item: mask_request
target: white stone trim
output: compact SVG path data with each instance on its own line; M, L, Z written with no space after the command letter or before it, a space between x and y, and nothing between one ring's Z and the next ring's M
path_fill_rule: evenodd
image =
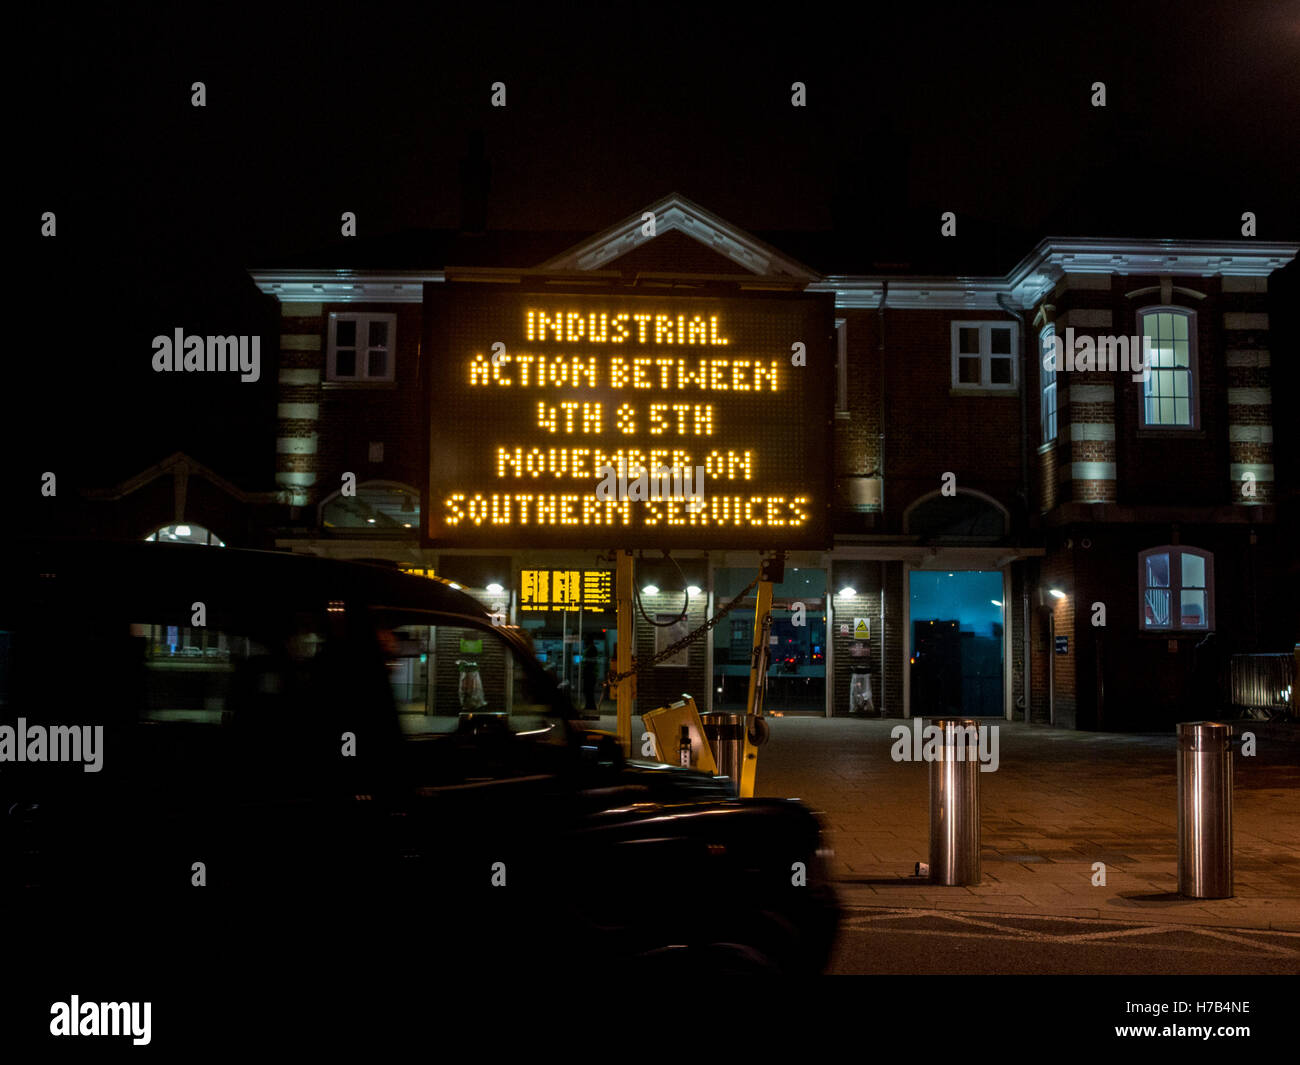
M1271 406L1271 388L1237 388L1229 387L1227 391L1228 406Z
M1057 238L1045 238L1006 275L967 277L887 277L883 275L831 275L819 281L815 272L676 194L646 208L656 214L656 234L676 228L756 274L811 281L809 291L834 292L837 308L876 308L880 302L883 280L889 280L888 307L1000 311L999 293L1023 308L1031 308L1064 277L1074 278L1074 287L1081 287L1080 276L1213 276L1262 279L1295 259L1300 244L1264 243L1252 240L1214 242ZM323 302L421 303L424 283L445 281L445 271L382 271L253 269L248 272L261 291L276 296L282 303L301 305L292 313L320 314ZM649 239L640 235L643 211L543 264L542 272L551 273L570 268L589 272Z
M278 380L280 384L291 386L309 386L319 384L321 379L321 370L317 368L286 368L279 371Z
M420 303L423 299L423 287L426 282L441 282L445 280L445 271L355 271L334 269L314 270L249 270L250 276L261 291L281 300L283 316L285 303L302 305L301 312L295 309L294 314L320 315L323 303Z
M1230 479L1235 482L1241 480L1243 475L1247 473L1253 474L1257 482L1270 482L1274 480L1274 464L1248 464L1232 463L1230 467Z
M1300 244L1264 244L1254 241L1204 243L1196 241L1149 241L1072 238L1046 238L1004 277L943 278L889 277L887 307L912 308L1000 310L996 295L1002 294L1023 308L1032 308L1068 274L1073 281L1083 275L1210 276L1263 278L1294 260ZM879 305L884 277L835 275L808 287L810 291L833 291L838 308L874 309Z
M317 477L315 472L303 472L281 471L276 473L276 480L278 484L288 487L309 487L315 484Z
M1117 466L1116 462L1072 462L1071 467L1071 476L1073 480L1112 480L1116 479Z
M1273 442L1273 426L1261 425L1229 425L1229 442L1269 443Z
M996 296L1010 297L1011 293L1005 283L997 279L889 278L887 307L897 309L970 310L1002 312ZM831 278L808 286L809 292L834 292L837 309L875 309L879 307L883 288L882 279Z
M713 252L729 259L745 270L761 276L786 276L810 281L820 277L817 273L683 196L674 193L632 215L542 264L540 269L546 271L597 270L632 250L676 229ZM654 237L644 234L646 212L654 216Z
M1071 441L1112 441L1116 440L1114 423L1072 423L1070 437Z
M277 408L277 419L296 419L319 420L319 403L278 403Z
M321 338L319 334L282 334L280 338L280 349L284 351L319 351L321 347Z

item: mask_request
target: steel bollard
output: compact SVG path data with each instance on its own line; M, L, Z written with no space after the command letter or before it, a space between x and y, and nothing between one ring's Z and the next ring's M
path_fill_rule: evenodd
M1232 847L1232 761L1229 726L1213 722L1185 722L1177 725L1178 745L1177 783L1178 787L1178 870L1179 894L1191 898L1230 898L1233 894Z
M931 882L948 886L973 885L981 881L981 820L979 794L978 721L970 719L933 719L927 723L942 729L941 760L931 761L929 769L930 795L930 852L929 873Z

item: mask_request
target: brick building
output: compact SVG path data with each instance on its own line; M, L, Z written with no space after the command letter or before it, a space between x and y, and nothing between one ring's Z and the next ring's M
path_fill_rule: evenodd
M1215 697L1224 655L1239 648L1290 649L1275 501L1267 284L1269 275L1293 260L1298 246L1239 241L1043 240L1005 274L979 277L836 273L805 248L798 259L674 194L598 234L427 234L324 263L251 270L256 285L281 303L275 487L286 500L275 541L281 548L344 557L383 558L455 579L499 612L532 629L537 647L577 688L582 649L596 648L602 676L613 647L613 613L524 610L525 583L535 571L610 570L611 555L577 534L569 547L429 547L420 530L428 520L429 423L449 413L429 387L430 292L452 279L498 285L599 282L608 289L713 292L741 298L776 292L825 294L834 304L834 411L827 432L834 484L827 537L817 550L791 550L776 598L776 657L768 708L783 713L847 714L854 675L870 677L870 712L894 717L949 711L1120 730L1165 725ZM686 606L686 628L694 628L749 584L760 553L711 545L641 557L639 654L670 642L649 620L668 622ZM691 692L703 706L733 707L742 696L753 601L744 600L704 638L639 682L639 710ZM1098 367L1096 352L1141 351L1146 336L1154 359L1149 375ZM1040 356L1069 339L1072 361L1048 373Z

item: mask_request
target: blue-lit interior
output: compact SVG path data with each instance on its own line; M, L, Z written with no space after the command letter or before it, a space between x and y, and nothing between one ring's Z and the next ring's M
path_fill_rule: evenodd
M978 637L1002 636L1003 608L993 603L1003 599L1003 579L1000 571L915 571L910 574L911 618L913 622L935 620L957 620L959 631L972 633Z
M911 701L912 713L925 716L956 713L980 716L1000 716L1003 712L1003 575L997 571L914 571L909 576Z

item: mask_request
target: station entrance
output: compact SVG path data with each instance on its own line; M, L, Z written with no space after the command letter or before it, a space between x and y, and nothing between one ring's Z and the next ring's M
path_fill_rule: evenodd
M1004 629L1003 574L999 571L955 571L912 571L908 574L910 618L909 635L910 716L943 716L1004 716Z

